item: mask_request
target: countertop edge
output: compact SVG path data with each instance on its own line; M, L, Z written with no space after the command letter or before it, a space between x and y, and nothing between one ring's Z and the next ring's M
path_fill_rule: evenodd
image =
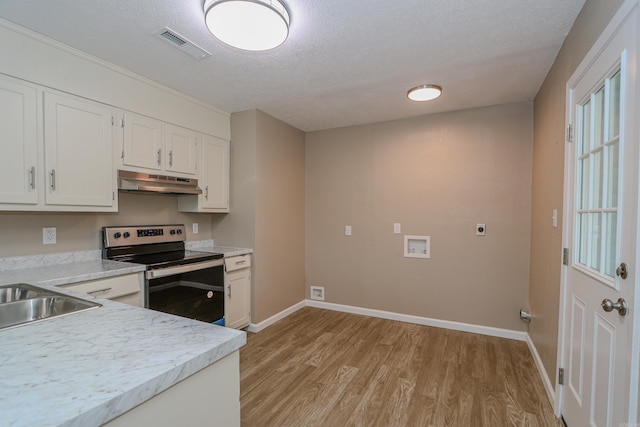
M89 410L62 424L61 426L78 427L93 425L97 422L101 425L113 420L175 385L236 351L246 344L246 335L242 334L232 338L223 344L225 348L221 350L217 347L161 374L157 377L133 388L106 402L101 405Z

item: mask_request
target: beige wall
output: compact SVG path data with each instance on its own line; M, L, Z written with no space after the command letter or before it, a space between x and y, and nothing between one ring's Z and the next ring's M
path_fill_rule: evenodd
M177 196L135 193L121 193L119 195L119 213L30 213L22 212L0 213L0 257L5 257L76 251L101 250L101 226L118 225L184 223L187 227L187 241L211 239L211 215L181 213L177 211ZM42 245L42 227L57 227L57 245ZM195 222L199 224L199 233L194 235L190 225Z
M549 377L555 383L558 330L562 241L562 227L553 228L551 218L553 208L559 211L559 224L562 224L563 189L564 182L565 98L566 83L597 38L624 0L587 0L535 99L534 106L534 138L532 192L531 253L530 286L529 297L534 318L529 327L529 333L542 360Z
M212 233L214 237L214 241L217 245L255 248L256 168L256 110L251 110L231 115L231 127L232 139L230 145L230 213L213 215L212 220Z
M231 203L229 215L214 217L212 224L212 234L216 244L240 245L252 247L254 251L252 306L252 323L258 323L299 302L304 299L305 219L304 133L258 110L251 110L231 115Z
M426 116L411 119L309 133L306 137L307 285L325 286L325 301L419 316L522 331L525 327L519 319L519 309L528 307L532 141L532 104L522 103ZM403 236L393 234L393 224L401 223L403 234L431 236L431 260L403 258ZM487 235L482 238L475 235L475 223L486 223ZM344 225L352 225L352 237L344 236Z

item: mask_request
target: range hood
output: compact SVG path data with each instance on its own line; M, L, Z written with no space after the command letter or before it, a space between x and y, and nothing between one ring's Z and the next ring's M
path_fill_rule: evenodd
M134 191L169 194L191 194L195 195L203 193L198 186L198 180L193 178L186 178L136 172L118 170L118 189L122 191Z

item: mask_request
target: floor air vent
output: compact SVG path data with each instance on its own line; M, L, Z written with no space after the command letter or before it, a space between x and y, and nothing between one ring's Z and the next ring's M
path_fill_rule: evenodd
M186 53L197 60L201 60L211 56L211 54L177 33L167 27L165 27L153 34L169 43L173 46Z

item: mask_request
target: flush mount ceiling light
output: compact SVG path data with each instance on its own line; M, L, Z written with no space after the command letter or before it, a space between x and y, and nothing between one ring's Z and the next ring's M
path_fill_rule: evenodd
M427 101L435 99L439 97L442 93L442 87L435 85L424 84L410 89L407 93L408 98L414 101Z
M282 44L288 36L289 30L290 16L283 3L277 0L206 0L204 4L205 21L209 30L213 35L224 43L242 50L259 51L272 49Z

